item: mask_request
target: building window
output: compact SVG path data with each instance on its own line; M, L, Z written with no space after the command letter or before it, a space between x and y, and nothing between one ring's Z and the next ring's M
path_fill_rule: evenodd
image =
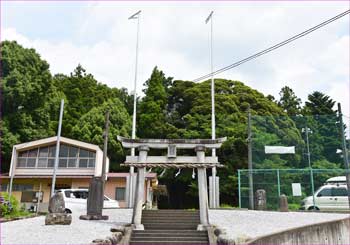
M121 201L125 201L125 187L117 187L115 191L115 200Z
M0 187L0 191L2 192L6 192L7 190L8 185L6 184L1 184Z
M33 185L31 184L13 184L12 189L14 191L26 191L33 190Z
M61 168L95 168L95 163L96 153L82 148L65 144L61 144L60 149L58 167ZM51 145L49 146L41 147L25 151L18 152L17 165L18 168L53 168L56 151L56 145Z

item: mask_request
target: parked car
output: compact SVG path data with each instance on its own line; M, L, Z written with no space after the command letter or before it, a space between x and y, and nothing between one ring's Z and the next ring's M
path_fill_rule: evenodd
M65 209L67 213L79 213L83 214L86 213L87 207L88 189L59 189L61 190L57 190L57 192L62 192L63 194L64 199L65 203ZM104 198L103 208L119 208L119 202L110 198L105 195Z
M306 210L311 210L315 209L317 210L326 211L349 210L348 193L347 186L343 184L325 184L318 189L315 193L315 206L313 203L313 197L311 196L307 197L303 199L301 205L301 209Z

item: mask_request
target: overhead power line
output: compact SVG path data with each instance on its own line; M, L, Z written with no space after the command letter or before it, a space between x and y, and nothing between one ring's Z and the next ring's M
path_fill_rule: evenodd
M285 45L302 37L307 35L316 30L332 22L345 16L350 13L350 9L346 11L341 13L336 16L321 23L309 29L290 38L273 46L272 46L257 53L239 61L227 66L213 72L200 77L193 80L193 82L198 82L202 80L206 79L212 76L212 75L216 75L223 72L238 66L251 60L270 52Z

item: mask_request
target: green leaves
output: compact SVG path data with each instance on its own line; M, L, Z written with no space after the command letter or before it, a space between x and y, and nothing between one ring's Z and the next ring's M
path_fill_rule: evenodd
M110 165L111 170L117 170L119 167L119 163L123 162L124 158L124 153L122 148L117 139L118 134L119 135L126 137L128 137L131 130L131 119L125 108L122 103L119 99L115 98L116 99L111 99L105 102L101 105L92 109L81 117L79 121L72 129L72 135L75 139L87 142L98 145L103 149L103 136L105 120L105 113L108 109L110 112L110 128L108 137L108 155L110 159L111 164Z

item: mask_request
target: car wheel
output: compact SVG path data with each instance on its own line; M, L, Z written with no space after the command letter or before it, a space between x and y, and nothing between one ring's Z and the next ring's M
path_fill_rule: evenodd
M314 210L319 211L319 208L317 207L312 206L307 209L311 211Z
M72 213L70 209L65 209L65 213L69 213L68 214Z

